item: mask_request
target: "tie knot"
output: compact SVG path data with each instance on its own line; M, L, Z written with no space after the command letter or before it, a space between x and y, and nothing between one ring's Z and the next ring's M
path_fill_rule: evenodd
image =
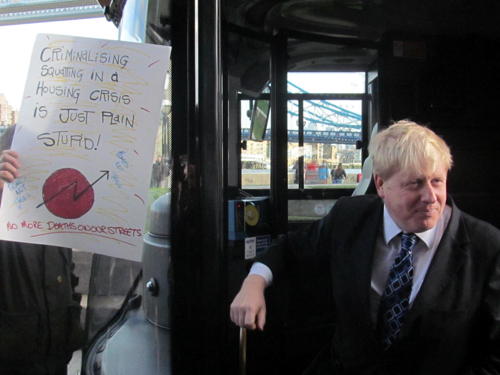
M402 233L401 238L401 247L407 251L411 251L415 245L418 239L416 235L413 233Z

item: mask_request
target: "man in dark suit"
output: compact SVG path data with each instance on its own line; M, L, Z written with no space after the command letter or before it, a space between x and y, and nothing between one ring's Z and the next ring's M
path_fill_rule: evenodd
M253 266L231 306L231 318L236 325L251 329L264 329L266 311L263 289L296 265L311 275L329 273L331 283L325 286L333 294L335 330L330 348L321 353L307 371L307 374L392 375L445 375L500 374L500 231L491 225L461 212L447 195L446 178L453 161L446 143L429 129L409 121L400 121L377 134L369 147L373 160L374 180L378 195L340 198L329 214L300 233L292 233L278 240Z

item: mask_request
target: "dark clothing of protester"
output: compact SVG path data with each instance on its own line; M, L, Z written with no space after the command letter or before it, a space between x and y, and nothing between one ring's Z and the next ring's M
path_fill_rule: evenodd
M346 173L344 169L342 168L338 168L334 170L333 171L333 178L337 179L338 178L346 178Z
M157 162L153 163L152 172L153 186L156 187L160 187L162 175L163 173L162 169L162 165L160 161L155 161Z
M375 196L358 196L339 199L329 214L300 233L292 233L280 240L257 260L271 267L275 280L281 279L286 271L293 269L310 276L328 274L331 283L324 286L333 297L332 315L336 324L331 344L316 359L306 372L307 375L397 375L500 375L500 231L491 225L463 213L450 201L452 208L451 217L417 296L411 306L399 336L388 350L384 350L378 337L372 315L370 298L373 255L377 238L383 229L383 201Z
M294 184L298 184L299 183L300 167L299 163L300 162L296 161L293 166L294 172Z
M342 183L343 181L347 176L345 170L341 167L339 167L331 171L332 178L332 182L335 183Z
M74 351L82 346L84 337L80 322L80 296L73 291L78 281L72 272L73 266L71 249L51 246L5 241L0 241L0 374L47 375L66 374L66 367Z

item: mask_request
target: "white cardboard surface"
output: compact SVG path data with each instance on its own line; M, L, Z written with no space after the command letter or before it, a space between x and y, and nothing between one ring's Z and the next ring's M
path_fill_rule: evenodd
M11 148L20 154L20 176L15 182L5 185L0 210L0 239L70 247L133 260L140 260L155 139L158 130L164 86L170 52L170 47L154 45L44 34L39 34L35 44L16 131Z

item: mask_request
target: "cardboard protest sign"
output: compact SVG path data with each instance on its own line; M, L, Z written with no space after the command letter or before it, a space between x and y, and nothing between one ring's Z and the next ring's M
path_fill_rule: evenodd
M170 48L163 46L45 34L39 34L35 44L12 148L20 154L20 177L4 187L0 211L0 238L7 240L71 247L103 254L135 260L140 260L155 138L157 133Z

